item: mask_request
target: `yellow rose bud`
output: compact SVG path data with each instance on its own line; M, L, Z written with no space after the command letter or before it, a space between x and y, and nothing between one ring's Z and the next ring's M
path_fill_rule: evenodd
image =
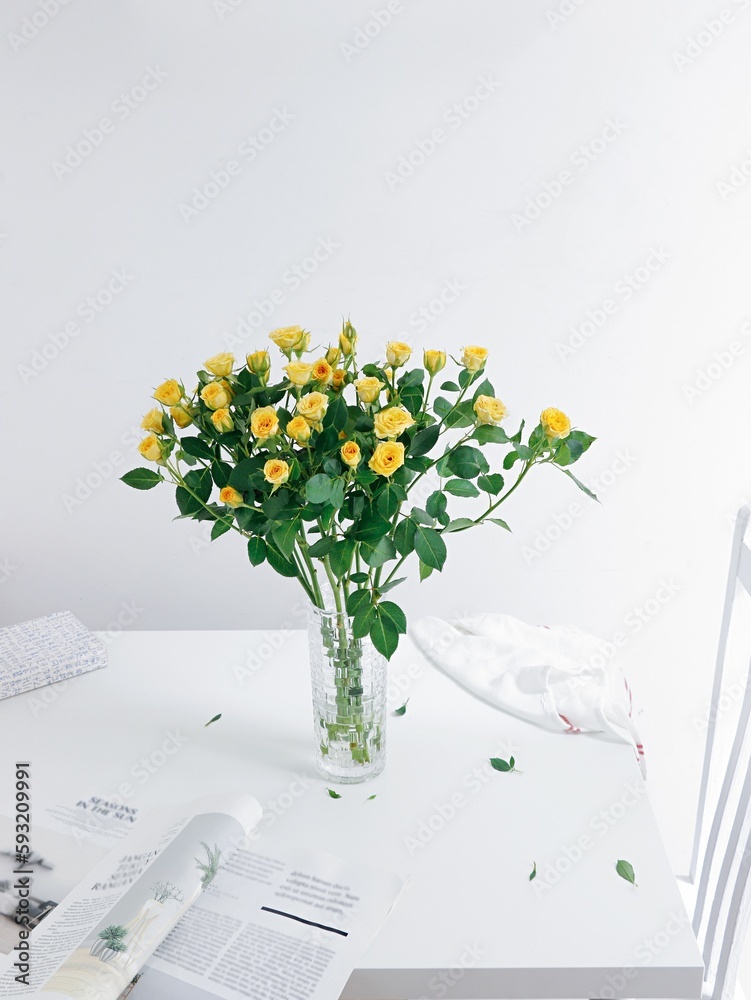
M152 433L143 439L138 446L138 450L143 457L149 461L158 462L162 457L162 446L158 438Z
M390 341L386 346L386 358L388 363L395 367L400 367L407 363L411 356L412 349L407 343L396 341Z
M268 438L277 434L279 430L279 425L277 413L272 406L260 407L253 411L250 421L250 426L252 434L261 442L265 441Z
M225 408L221 408L214 411L211 415L211 420L216 430L221 433L228 432L234 429L234 423L229 410Z
M329 347L326 352L325 359L332 368L337 364L341 356L341 350L337 347Z
M325 358L321 358L313 363L312 370L312 378L320 384L327 385L332 381L333 373L332 369L328 362Z
M352 468L357 467L361 460L361 453L359 445L353 441L347 441L340 447L340 457L344 464Z
M267 380L271 365L269 354L267 350L259 350L245 356L248 369L259 377L265 383Z
M374 421L374 427L376 438L396 438L416 422L410 413L402 407L393 406L382 410L375 414Z
M540 422L546 436L549 441L557 440L566 438L569 434L571 430L571 423L567 415L559 409L553 408L548 408L542 411L540 418Z
M424 366L430 375L434 376L444 368L446 363L446 353L440 350L426 349L424 351L423 360Z
M163 412L157 408L153 408L145 414L140 425L142 429L159 434L164 433L163 422Z
M266 481L272 484L275 489L287 482L290 474L290 469L288 463L283 460L274 458L267 461L264 466L263 471L264 477Z
M349 357L354 353L356 344L358 337L356 330L348 320L343 324L342 331L339 336L339 346L345 357Z
M305 332L301 326L291 326L289 327L279 328L269 333L269 337L283 352L288 353L296 349L299 344L305 342Z
M312 432L311 427L303 416L298 415L292 418L287 424L285 433L299 444L305 444L310 438Z
M293 362L283 367L290 382L294 385L301 387L307 384L310 380L313 369L313 365L305 363L299 362Z
M220 490L219 497L221 503L233 508L237 508L243 504L243 497L241 493L229 486L225 486Z
M314 391L302 396L297 404L297 413L303 417L309 424L314 425L319 423L323 418L328 406L328 398L320 392Z
M208 383L203 389L200 394L201 398L208 408L213 410L222 409L228 407L232 397L232 392L230 386L225 380Z
M183 429L189 426L193 421L193 417L184 406L179 405L170 408L170 413L175 423L179 428Z
M175 379L164 381L154 392L153 396L156 400L166 406L173 406L179 403L183 395L183 390L180 384Z
M385 384L376 377L372 376L359 379L354 383L359 399L366 404L373 404L377 399Z
M473 408L479 423L495 425L499 424L507 414L507 408L500 399L484 395L479 395L474 403Z
M404 445L398 442L386 441L378 444L368 464L371 470L382 476L389 477L404 464Z
M210 358L205 361L204 365L207 370L218 377L224 377L231 374L235 361L234 354L227 352L221 352Z
M463 352L461 360L462 365L470 372L475 372L481 370L484 366L487 360L489 352L486 348L475 345L471 345L463 348Z
M338 368L333 371L331 384L334 391L339 392L346 381L347 373L345 369Z

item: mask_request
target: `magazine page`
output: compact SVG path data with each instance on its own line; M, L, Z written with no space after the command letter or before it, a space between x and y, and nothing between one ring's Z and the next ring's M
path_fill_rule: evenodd
M238 851L208 889L172 931L127 994L133 1000L205 1000L212 998L264 1000L330 1000L340 995L361 954L385 920L404 884L399 876L306 849L270 843L262 839Z
M260 819L261 807L249 796L224 796L166 809L138 823L35 927L27 926L25 901L34 890L35 866L24 867L24 858L16 856L15 881L18 935L16 944L9 956L0 958L0 997L35 996L116 1000L188 907L210 885L218 871Z

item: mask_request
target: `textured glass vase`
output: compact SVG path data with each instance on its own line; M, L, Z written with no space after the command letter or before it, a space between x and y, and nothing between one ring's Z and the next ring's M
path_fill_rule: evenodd
M311 606L309 610L308 631L312 684L315 741L318 768L325 777L341 783L354 783L369 780L382 772L385 762L386 682L387 661L375 648L369 638L355 638L352 633L352 618L348 615Z

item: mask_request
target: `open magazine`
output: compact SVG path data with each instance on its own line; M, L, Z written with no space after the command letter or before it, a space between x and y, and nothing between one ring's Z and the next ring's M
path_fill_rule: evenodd
M11 819L0 806L0 997L158 1000L207 1000L211 997L261 1000L328 1000L339 996L358 958L385 919L403 885L401 878L317 852L271 843L249 835L262 816L259 804L248 795L211 797L140 819L136 810L93 797L35 813L33 848L22 868L14 852L4 847L12 843Z

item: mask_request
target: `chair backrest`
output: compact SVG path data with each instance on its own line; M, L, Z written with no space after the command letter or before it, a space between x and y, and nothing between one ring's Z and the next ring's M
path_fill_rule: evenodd
M745 505L739 512L736 520L710 707L690 872L691 882L698 882L693 927L701 946L705 965L705 978L712 1000L725 1000L733 996L739 959L751 907L751 759L748 751L749 722L751 718L751 660L743 684L743 697L731 748L706 839L703 838L717 731L717 722L722 713L729 636L738 592L741 587L751 598L751 550L745 540L751 509Z

